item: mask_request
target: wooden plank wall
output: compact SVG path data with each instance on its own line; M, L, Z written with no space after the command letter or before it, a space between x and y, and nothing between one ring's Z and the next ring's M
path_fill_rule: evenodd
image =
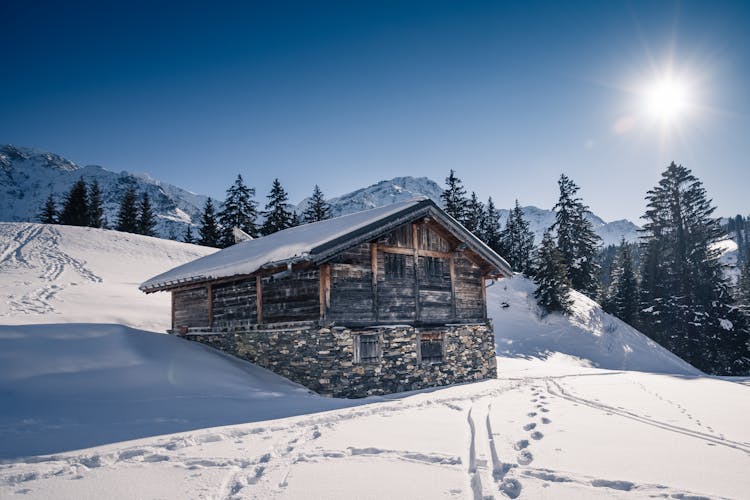
M459 254L454 257L456 278L455 289L456 313L457 318L465 320L481 319L485 317L485 313L483 295L483 284L484 280L482 270L473 262L464 256Z
M173 292L173 329L178 329L183 326L187 326L193 328L207 328L209 324L208 290L206 286L185 290L181 290Z
M314 320L318 320L320 311L319 296L319 270L315 269L295 271L290 275L279 279L262 278L262 315L263 323Z
M212 328L221 329L253 324L257 324L256 305L256 277L224 283L212 285Z
M345 323L374 322L376 318L373 300L373 291L370 244L365 243L347 250L338 255L330 264L330 284L331 290L330 307L327 315L328 319Z

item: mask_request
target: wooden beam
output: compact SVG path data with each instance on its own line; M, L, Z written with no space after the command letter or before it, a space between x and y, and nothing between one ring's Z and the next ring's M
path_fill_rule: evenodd
M415 249L411 248L403 248L399 247L385 246L381 245L378 248L381 252L408 255L414 255ZM421 249L419 249L419 255L424 256L440 258L447 259L451 257L452 253L450 252L443 252Z
M212 291L213 287L210 282L207 286L207 290L208 312L208 322L209 330L212 326L213 322L213 296Z
M451 255L449 261L450 276L451 288L451 317L455 320L457 316L456 307L456 280L455 263L453 255Z
M418 226L416 223L412 223L412 238L414 262L414 283L415 305L415 321L420 321L420 296L419 289L420 291L419 270L419 257L420 253L419 249L418 230Z
M370 244L371 260L371 268L372 278L371 282L372 290L372 297L374 317L375 321L378 322L378 311L379 307L378 300L378 245L376 242Z
M172 332L174 333L176 328L175 321L175 293L173 290L171 293L171 324Z
M481 288L483 307L483 318L486 319L487 317L487 308L486 279L487 279L485 275L482 275L481 282Z
M263 315L262 310L263 309L262 304L262 277L259 273L255 276L256 282L256 304L257 320L257 324L261 324Z
M320 317L321 320L325 320L330 304L330 279L331 273L330 268L330 264L322 264L319 269L319 295Z
M325 268L322 264L319 268L319 314L320 320L324 320L325 318Z

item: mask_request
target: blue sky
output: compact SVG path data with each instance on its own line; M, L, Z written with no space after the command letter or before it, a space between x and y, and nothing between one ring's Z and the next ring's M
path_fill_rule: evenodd
M491 195L500 207L510 207L515 199L549 209L556 202L556 178L564 171L579 184L585 201L604 219L637 218L643 213L643 196L671 160L684 164L701 178L723 214L750 213L746 197L750 183L750 2L319 2L127 2L114 7L107 2L8 2L0 5L2 61L0 80L0 141L57 152L78 163L141 172L194 191L221 198L238 172L264 197L277 176L295 203L310 193L315 182L331 197L397 175L428 176L441 183L451 168L484 199ZM643 89L667 72L690 89L689 106L666 123L645 113Z

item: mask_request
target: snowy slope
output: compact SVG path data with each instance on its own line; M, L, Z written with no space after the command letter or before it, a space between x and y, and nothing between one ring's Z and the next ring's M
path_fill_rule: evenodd
M531 358L544 359L558 352L579 359L582 365L615 370L631 370L688 375L697 375L701 372L649 339L641 333L615 317L604 312L598 304L582 294L572 290L573 312L569 317L558 314L551 314L542 319L533 294L536 284L519 274L512 278L498 281L487 289L488 301L488 313L494 320L497 355L505 357L526 359Z
M573 317L549 316L541 321L527 295L533 284L517 276L488 288L489 310L496 324L499 379L358 401L320 398L273 374L193 342L115 325L87 324L0 326L0 458L0 498L63 499L97 498L234 499L314 498L565 498L744 498L750 486L750 429L747 425L750 397L747 385L703 376L577 294ZM48 301L55 309L32 314L16 313L7 323L78 322L85 303L91 322L121 315L130 325L149 324L169 316L167 302L152 310L141 307L132 294L116 312L114 297L137 293L135 276L168 268L198 249L188 245L107 231L26 224L2 224L1 229L19 243L2 247L2 291L16 295L24 286L61 284L66 287ZM58 279L46 281L47 263L63 262ZM90 283L89 272L102 279ZM652 370L663 374L622 370Z
M110 230L30 223L0 223L0 324L58 323L79 322L116 323L159 331L169 328L170 307L169 296L165 294L147 296L138 290L138 285L147 278L173 267L214 252L211 248Z
M80 166L58 155L9 145L0 146L0 221L35 221L41 205L51 193L59 203L74 183L81 178L89 183L97 180L102 191L106 219L110 224L114 224L122 195L129 186L134 185L139 193L147 192L157 215L157 233L163 237L176 236L181 237L187 224L196 219L206 200L206 196L191 193L178 187L156 180L144 174L133 174L125 171L118 173L107 170L99 166Z

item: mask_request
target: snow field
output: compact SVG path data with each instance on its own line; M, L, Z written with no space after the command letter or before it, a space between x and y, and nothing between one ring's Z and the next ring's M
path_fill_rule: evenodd
M82 451L16 461L0 467L0 495L25 491L25 498L81 498L82 494L107 491L110 498L154 497L167 498L617 498L661 497L682 498L742 498L750 484L746 472L750 466L750 435L740 416L697 420L691 408L700 407L707 398L742 398L747 402L746 387L721 380L601 371L597 373L501 379L385 398L357 407L251 424L215 428L104 446ZM641 386L655 378L654 388Z
M170 319L167 294L143 295L136 287L143 279L212 250L183 244L103 230L4 222L0 226L0 324L63 323L0 327L0 498L316 499L341 498L551 498L670 498L681 499L746 498L750 487L750 386L747 380L706 377L577 293L572 317L551 316L541 319L530 295L534 284L519 276L488 288L488 309L495 325L499 379L361 400L324 399L270 372L190 341L101 322L114 322L162 331Z
M4 299L0 301L0 324L76 322L116 323L156 331L163 331L169 328L170 297L166 294L146 295L138 290L138 285L144 280L166 269L215 252L215 249L166 240L102 229L27 223L0 223L0 282Z

